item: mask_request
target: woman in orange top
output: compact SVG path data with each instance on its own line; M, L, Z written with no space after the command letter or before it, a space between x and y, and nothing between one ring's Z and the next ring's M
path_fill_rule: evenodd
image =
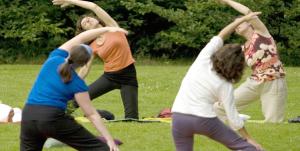
M120 89L125 112L125 118L129 118L138 119L138 84L136 74L136 70L134 65L135 61L132 56L132 54L125 34L121 32L113 32L104 34L99 37L90 43L90 46L93 48L94 56L97 56L103 60L104 64L104 71L103 75L99 77L96 81L89 85L89 92L91 100L96 98L112 90L116 89ZM79 20L77 24L77 32L79 33L86 30L108 26L113 27L119 27L116 21L100 7L92 2L75 0L53 0L53 5L60 5L63 7L70 5L75 5L93 11L97 17L86 16ZM90 62L80 70L79 74L82 78L86 77L90 69L92 61L94 57L93 56ZM75 106L76 104L74 100Z

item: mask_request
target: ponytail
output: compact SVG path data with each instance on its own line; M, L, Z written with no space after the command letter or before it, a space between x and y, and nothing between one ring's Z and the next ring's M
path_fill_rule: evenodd
M67 83L71 80L72 76L72 60L67 59L69 60L68 61L64 63L60 66L59 73L64 83Z
M67 83L71 81L72 79L72 70L73 70L84 65L88 62L91 57L92 53L92 48L89 47L89 46L82 44L81 44L73 47L66 62L61 65L59 69L59 73L64 83Z

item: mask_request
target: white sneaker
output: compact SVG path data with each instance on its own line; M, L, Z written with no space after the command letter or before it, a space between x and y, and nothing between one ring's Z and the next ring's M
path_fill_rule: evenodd
M239 114L240 119L243 119L241 120L246 121L250 119L251 117L251 116L244 114Z

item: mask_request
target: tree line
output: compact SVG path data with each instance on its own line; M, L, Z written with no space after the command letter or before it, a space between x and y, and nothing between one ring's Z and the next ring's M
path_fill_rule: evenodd
M127 29L130 33L128 37L132 51L137 56L144 56L156 58L178 59L179 58L195 58L197 55L212 36L216 35L218 31L240 14L227 6L222 5L215 0L111 0L107 1L99 0L92 1L97 4L107 11L123 28ZM69 7L62 9L57 6L53 6L51 0L1 0L0 5L0 63L13 63L17 58L33 59L40 57L47 56L49 52L62 43L74 36L76 22L81 15L91 12L77 7ZM300 66L300 0L237 0L246 5L254 11L262 11L260 18L266 25L276 41L280 56L285 65L289 65ZM227 42L243 43L243 39L237 36L232 36Z

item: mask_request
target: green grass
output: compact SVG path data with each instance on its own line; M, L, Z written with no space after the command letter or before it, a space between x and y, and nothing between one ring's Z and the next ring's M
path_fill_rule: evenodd
M140 117L147 117L156 116L160 110L167 107L171 107L183 77L188 69L189 65L170 65L166 63L156 65L137 65L137 69L139 84L139 105ZM171 125L164 123L108 123L106 124L113 136L123 141L125 143L119 148L123 151L170 151L174 149L171 133ZM0 65L0 99L4 103L14 107L23 107L25 101L35 79L40 69L40 65ZM268 151L300 151L300 124L263 124L247 123L246 126L250 134ZM292 118L300 115L300 83L300 68L292 67L287 67L288 99L286 109L286 119ZM19 132L20 126L17 124L2 124L0 127L0 151L12 151L19 150ZM112 111L118 119L123 117L123 110L119 90L115 90L107 94L94 100L93 104L97 108ZM195 150L212 151L222 151L227 149L221 145L203 136L195 136ZM243 113L251 115L253 119L262 120L263 118L259 101L255 102ZM87 79L87 83L94 81L102 72L102 65L95 65ZM70 150L74 150L68 147L48 149L53 151ZM96 134L95 129L88 122L83 125ZM76 114L83 114L79 111L76 111ZM249 70L247 70L246 75L249 75Z

